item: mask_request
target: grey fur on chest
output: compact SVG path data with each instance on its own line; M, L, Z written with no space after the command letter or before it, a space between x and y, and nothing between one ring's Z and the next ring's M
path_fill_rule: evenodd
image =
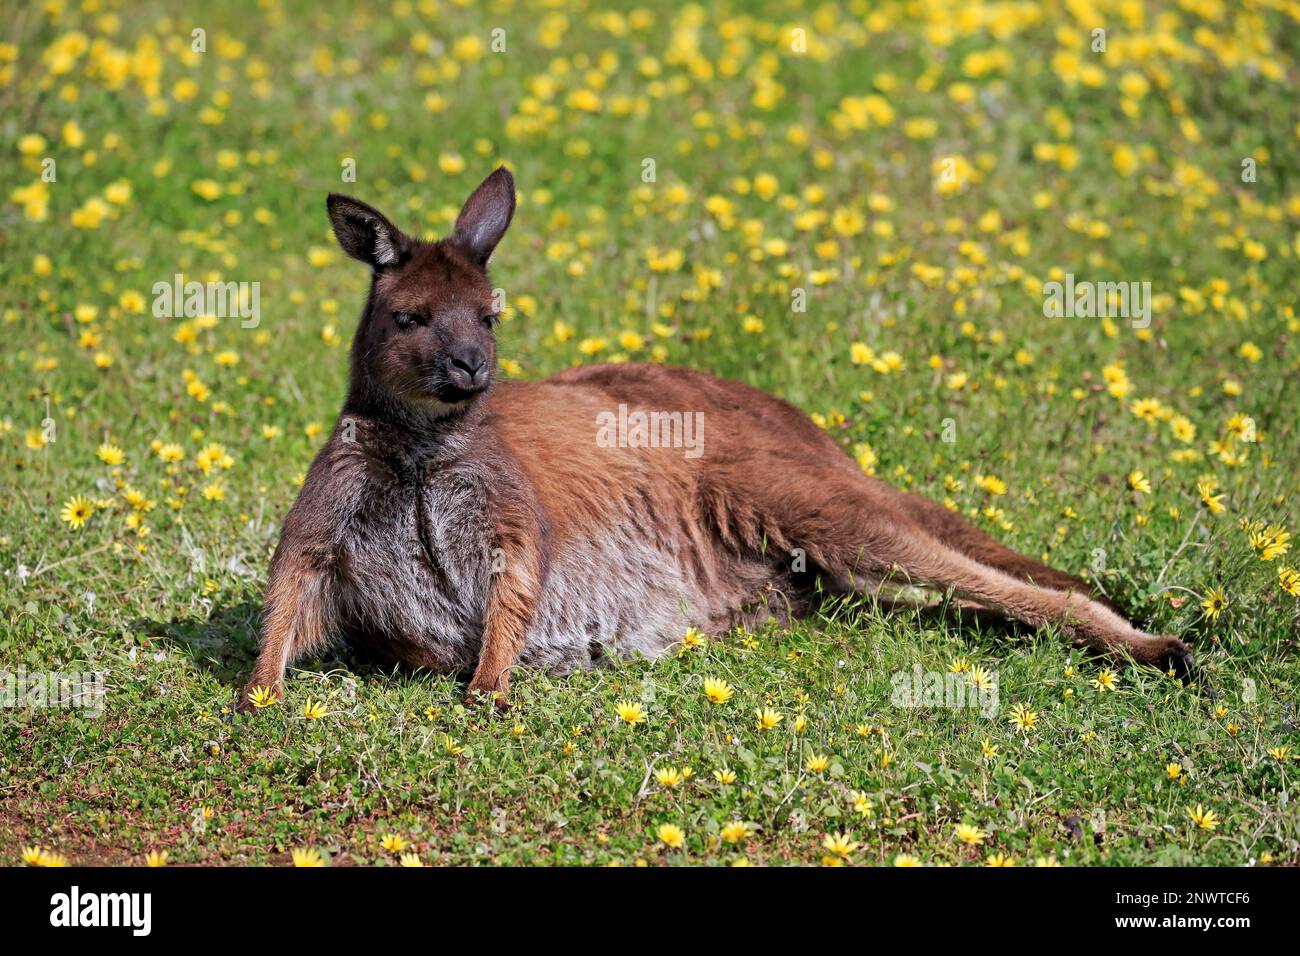
M496 551L487 490L493 477L468 464L366 480L351 507L347 527L338 529L336 541L339 625L347 639L414 666L455 673L471 672L479 657L492 578L507 566L511 556ZM609 654L657 656L679 641L689 626L714 632L727 629L735 611L771 574L764 565L748 562L726 568L718 580L701 581L683 557L695 543L672 534L660 541L646 536L644 516L623 515L606 525L593 527L549 556L549 566L519 658L522 665L560 673L595 666Z
M341 623L345 634L361 643L376 646L409 663L451 673L473 668L481 642L492 562L491 534L482 482L472 473L446 469L417 480L368 483L354 509L349 530L339 538L338 580Z

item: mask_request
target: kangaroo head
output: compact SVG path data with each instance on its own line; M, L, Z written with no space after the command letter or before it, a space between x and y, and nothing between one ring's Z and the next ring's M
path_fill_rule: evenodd
M463 205L451 236L435 242L422 241L397 230L382 213L357 199L330 193L327 205L334 232L343 251L373 268L370 295L353 342L353 376L367 391L387 401L419 406L439 416L466 405L489 387L496 360L494 327L501 307L486 273L488 261L511 221L515 207L515 186L511 174L502 166L486 178Z

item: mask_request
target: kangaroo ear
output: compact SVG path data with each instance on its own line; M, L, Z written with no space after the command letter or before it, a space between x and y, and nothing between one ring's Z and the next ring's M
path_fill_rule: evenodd
M328 213L338 242L348 255L377 269L395 264L400 260L408 242L405 235L388 221L385 216L371 206L345 195L331 193L327 200Z
M464 204L456 222L452 237L454 241L468 252L480 266L485 266L511 222L516 204L515 184L511 173L504 167L500 167L486 178Z

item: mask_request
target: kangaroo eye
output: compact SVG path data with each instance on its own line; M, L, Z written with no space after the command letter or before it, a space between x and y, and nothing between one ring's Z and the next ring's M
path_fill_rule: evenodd
M411 327L417 323L417 318L413 313L400 311L393 311L392 317L396 325L401 329L406 329Z
M500 320L500 313L494 313L484 316L483 321L488 328L491 328L498 324Z

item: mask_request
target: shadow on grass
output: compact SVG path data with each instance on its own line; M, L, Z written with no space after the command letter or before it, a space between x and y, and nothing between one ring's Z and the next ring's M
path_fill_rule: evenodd
M209 674L237 693L253 670L257 655L262 608L260 600L245 599L214 605L206 617L195 614L174 617L166 622L142 617L132 622L131 629L135 634L184 651L196 669ZM845 625L866 630L868 619L880 615L914 621L919 626L958 633L969 646L997 653L1007 653L1031 641L1048 639L1029 627L990 610L959 606L956 602L942 600L930 603L822 594L819 608L807 616L813 626ZM337 641L313 658L297 662L300 667L329 670L341 668L364 679L369 675L421 674L347 643ZM1074 651L1083 659L1111 665L1114 661L1078 648Z
M262 607L261 601L242 600L232 603L214 605L206 617L195 615L177 616L167 621L139 618L132 622L130 630L137 635L183 651L190 659L195 669L209 674L236 693L241 690L253 671L258 652ZM342 669L361 678L372 676L389 676L396 672L413 675L428 673L408 668L344 641L335 641L320 652L297 661L294 668L326 671Z
M921 628L952 632L960 635L963 641L976 648L992 642L995 647L1015 644L1034 639L1034 629L991 609L962 605L950 599L938 598L918 599L901 596L832 593L826 595L812 620L825 624L838 620L843 625L865 629L870 620L882 618L913 622Z
M131 623L131 630L135 634L184 651L197 669L214 675L221 683L237 687L251 670L257 654L261 609L260 601L244 600L235 603L215 605L206 617L197 615L178 616L165 621L141 617Z

